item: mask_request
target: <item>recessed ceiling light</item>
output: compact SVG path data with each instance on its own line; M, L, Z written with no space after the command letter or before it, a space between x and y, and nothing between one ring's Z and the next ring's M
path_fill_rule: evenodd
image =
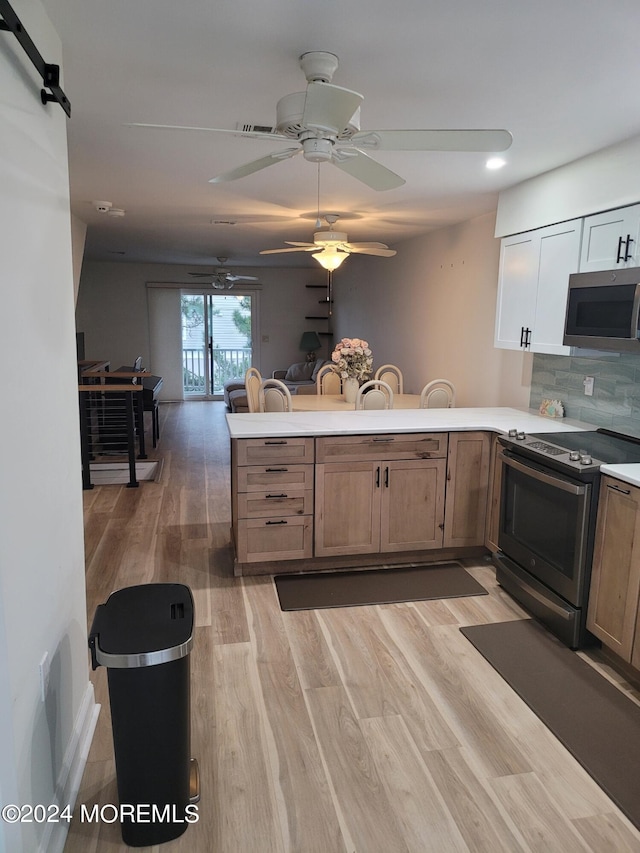
M493 170L499 169L506 165L506 161L500 157L492 157L487 160L486 164L486 168Z

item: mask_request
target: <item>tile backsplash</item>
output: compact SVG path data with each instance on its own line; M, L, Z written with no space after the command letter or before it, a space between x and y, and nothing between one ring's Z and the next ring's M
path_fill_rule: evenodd
M589 350L586 356L562 356L535 354L533 360L530 406L537 409L543 399L559 399L563 404L566 417L577 419L599 427L605 427L640 436L640 355L627 354L597 353ZM583 382L588 375L594 377L594 387L593 396L585 396Z

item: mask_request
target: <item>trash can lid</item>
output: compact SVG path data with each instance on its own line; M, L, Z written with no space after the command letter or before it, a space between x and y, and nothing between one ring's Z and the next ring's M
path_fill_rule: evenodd
M115 668L129 668L156 665L187 656L193 645L194 604L191 590L187 585L167 583L153 583L123 588L111 594L106 603L97 607L89 638L94 670L99 665Z

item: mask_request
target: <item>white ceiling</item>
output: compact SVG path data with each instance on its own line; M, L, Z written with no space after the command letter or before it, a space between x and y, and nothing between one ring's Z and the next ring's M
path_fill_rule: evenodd
M217 256L227 256L228 266L315 265L307 253L261 256L259 250L284 246L284 240L312 241L317 209L317 166L298 156L231 183L211 184L209 178L286 146L281 143L221 134L129 128L128 121L235 129L239 122L274 125L276 101L285 94L304 90L306 82L297 58L309 50L330 51L341 59L332 83L363 93L361 129L458 128L508 128L515 139L500 173L485 170L485 153L377 152L372 156L407 180L401 188L378 193L327 163L321 167L320 210L341 214L339 224L352 241L380 240L394 248L400 240L495 209L498 190L640 132L639 36L640 6L636 0L420 0L323 0L108 0L42 0L63 42L63 88L73 107L68 125L73 213L88 223L87 258L215 265ZM96 213L92 200L106 200L127 212L123 219ZM212 224L217 219L237 224Z

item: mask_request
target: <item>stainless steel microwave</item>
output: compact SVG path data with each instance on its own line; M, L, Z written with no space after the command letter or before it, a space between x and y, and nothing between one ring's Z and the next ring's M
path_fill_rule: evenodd
M640 299L640 267L574 274L569 276L569 284L563 341L565 345L619 352L640 352L639 325Z

